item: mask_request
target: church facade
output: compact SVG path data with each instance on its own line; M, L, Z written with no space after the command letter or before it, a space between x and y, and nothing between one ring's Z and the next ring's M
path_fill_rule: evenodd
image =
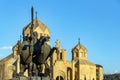
M51 69L51 74L50 76L55 80L103 80L103 67L101 65L95 64L87 60L87 51L85 47L78 41L78 42L74 48L73 46L73 48L69 54L72 54L72 59L71 61L67 61L66 56L66 49L62 49L60 45L60 41L58 39L55 46L58 48L59 52L59 54L55 51L52 56L52 58L48 59L49 64ZM0 80L7 80L12 78L14 72L16 71L18 74L20 71L20 58L18 52L18 43L16 43L14 47L13 45L13 53L5 58L1 60L0 61ZM36 32L38 36L36 37L39 38L42 36L50 36L50 32L47 26L46 26L40 21L37 18L33 20L34 25L33 32ZM23 31L23 35L30 35L30 27L32 23L30 23L25 27L24 27ZM25 76L27 76L27 72L25 72Z
M59 50L60 54L54 53L52 57L52 77L56 80L103 80L103 68L102 66L97 64L93 64L93 63L87 60L87 52L86 48L83 45L82 46L78 40L78 44L74 47L73 46L72 53L72 59L71 61L67 61L66 58L66 50L61 48L60 45L60 41L57 40L56 42L56 46Z

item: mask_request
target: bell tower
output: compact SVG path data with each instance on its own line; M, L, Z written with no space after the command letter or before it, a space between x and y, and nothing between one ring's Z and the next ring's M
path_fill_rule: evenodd
M56 45L55 45L58 50L57 52L56 50L54 54L53 52L52 59L52 63L54 64L58 61L64 62L65 64L66 60L66 50L61 48L60 43L60 41L58 40L56 40Z
M57 60L61 60L66 61L66 50L65 49L61 49L60 45L60 41L58 40L56 40L56 48L57 48L59 53L57 53Z
M87 60L87 52L86 48L82 45L80 44L80 40L79 38L78 43L72 50L72 60L81 60L79 59Z

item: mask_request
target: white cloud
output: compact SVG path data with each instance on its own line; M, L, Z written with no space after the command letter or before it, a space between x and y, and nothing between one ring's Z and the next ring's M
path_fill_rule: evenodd
M0 47L0 50L11 50L12 48L12 46L2 46L4 47Z

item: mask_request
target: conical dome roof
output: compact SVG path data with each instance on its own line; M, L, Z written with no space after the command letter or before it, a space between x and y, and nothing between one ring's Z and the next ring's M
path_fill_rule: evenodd
M77 50L77 51L81 49L85 51L86 53L87 49L81 44L80 43L79 41L78 43L72 50L72 52Z
M37 19L34 19L33 21L34 26L33 27L33 32L37 32L38 35L38 39L40 36L50 36L50 32L47 26ZM24 37L25 36L30 35L30 31L32 23L33 22L30 23L25 27L24 26L23 32Z
M82 45L80 44L80 40L77 45L72 49L72 60L81 60L79 59L87 60L87 52L86 48Z

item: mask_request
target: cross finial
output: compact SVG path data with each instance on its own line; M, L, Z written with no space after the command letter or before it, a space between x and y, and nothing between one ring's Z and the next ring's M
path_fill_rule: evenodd
M36 20L37 18L37 11L35 12L36 14Z
M78 38L78 44L80 44L80 38Z

